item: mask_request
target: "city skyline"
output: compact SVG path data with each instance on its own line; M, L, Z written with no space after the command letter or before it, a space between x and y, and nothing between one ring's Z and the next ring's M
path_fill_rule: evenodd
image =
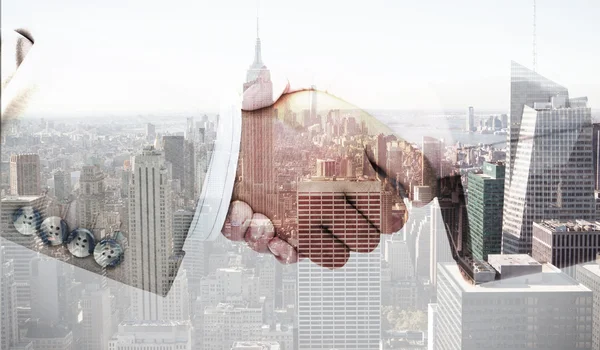
M2 286L2 347L11 350L74 350L79 348L129 350L142 347L149 350L228 350L249 348L267 350L394 349L400 347L446 350L498 347L574 348L598 350L600 257L592 247L582 255L550 261L547 245L550 235L561 236L560 248L578 250L581 242L600 236L600 193L595 186L599 167L593 161L592 115L587 99L573 98L568 90L513 61L510 114L490 113L468 100L457 115L413 115L409 123L394 123L394 116L380 117L323 91L329 89L318 80L310 81L311 90L290 94L271 105L276 82L271 79L271 57L281 62L281 55L263 55L257 18L254 58L244 77L245 106L269 105L256 111L242 111L238 126L222 122L237 119L200 112L172 115L170 122L147 116L105 122L60 123L48 118L14 120L3 125L0 177L2 245L0 251ZM41 231L26 225L31 212L42 220L57 215L77 234L86 227L99 246L112 239L123 250L123 264L107 268L92 256L77 259L64 245L50 246ZM228 170L238 167L230 211L221 235L198 235L192 226L214 220L230 201L206 202L206 193L225 181L219 176L229 158ZM528 238L534 236L534 256L500 253L500 234L516 240L516 253L526 253ZM241 126L240 149L226 154L221 148L227 132ZM244 204L253 212L252 221L238 222L233 204ZM558 218L577 222L562 223L537 220ZM509 208L491 202L504 196ZM474 118L462 119L472 105ZM269 50L285 49L269 42Z
M528 1L512 1L492 10L504 15L489 16L489 4L449 4L439 1L429 6L415 2L386 3L381 1L365 6L357 2L346 2L342 8L334 3L317 5L311 2L281 4L263 1L259 10L262 21L263 41L278 44L266 48L273 72L287 76L293 84L307 87L315 85L366 108L462 109L471 104L477 109L505 109L509 101L510 59L531 67L532 4ZM188 111L202 109L216 111L223 92L237 90L249 58L255 23L256 3L231 2L233 10L225 10L225 6L189 3L181 3L166 13L159 2L133 2L117 16L109 4L85 9L72 2L60 14L53 10L57 3L15 2L4 3L2 17L4 26L29 27L41 42L70 54L69 66L54 60L56 73L66 78L54 87L70 96L68 101L56 94L44 97L39 109L59 114L58 106L71 106L71 110L91 114L96 110L102 113L175 111L178 107ZM593 59L598 53L590 33L598 32L598 23L594 19L599 9L578 0L562 8L559 1L545 1L537 7L537 70L570 87L575 95L588 95L592 101L600 100L600 92L591 78L596 70ZM87 28L85 40L75 40L72 26ZM303 17L310 17L323 25L312 29L301 23ZM367 26L355 25L357 18L380 18ZM398 44L391 45L380 33L388 33L398 38ZM162 37L163 52L157 56L154 41ZM124 71L130 77L120 85L113 84ZM555 41L560 41L565 49L557 56L554 51ZM98 62L95 73L88 72L86 63ZM577 60L579 64L566 71L558 68ZM81 71L80 78L69 78L69 71ZM76 92L65 84L74 84L87 94ZM62 41L63 36L77 42L77 52L70 42ZM189 45L188 35L195 36L196 45ZM133 16L138 6L146 16ZM136 36L136 43L123 40L130 36ZM147 84L161 81L170 87L163 90L164 84ZM174 82L173 76L187 77ZM134 89L140 94L124 93ZM122 37L122 30L128 31L129 35ZM173 33L191 33L183 37ZM237 55L239 48L247 54ZM361 64L372 60L378 64ZM103 96L103 102L93 96ZM363 92L361 86L371 87ZM291 14L301 14L298 19Z

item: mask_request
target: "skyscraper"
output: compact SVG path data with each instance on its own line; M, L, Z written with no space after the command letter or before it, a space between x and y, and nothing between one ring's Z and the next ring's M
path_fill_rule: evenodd
M468 133L469 132L473 131L474 125L474 108L471 106L470 106L467 111L465 127L465 129Z
M170 284L174 277L172 267L168 260L172 256L173 240L171 186L166 164L163 153L150 146L134 157L132 168L133 172L129 198L129 254L130 282L132 286L144 290L132 292L132 310L135 318L141 320L155 320L160 318L158 305L169 290Z
M78 311L78 296L75 291L75 284L73 280L73 267L58 260L58 259L41 255L31 260L31 280L30 284L31 292L31 307L32 319L39 319L45 323L66 325L71 331L76 323Z
M69 172L61 171L63 170L59 170L54 173L53 178L54 184L55 196L59 201L63 201L67 199L71 193L71 177Z
M258 18L257 20L257 34L254 61L247 71L246 81L243 85L244 97L242 119L242 129L240 155L242 166L242 178L241 189L237 191L239 199L252 204L253 212L259 212L271 217L275 208L275 186L273 172L273 124L276 118L273 107L269 107L251 111L247 109L254 109L258 106L270 106L273 101L272 83L269 70L262 61L261 52L261 42L258 34Z
M474 257L480 260L487 260L488 254L500 254L501 250L502 234L502 217L504 198L505 167L503 163L494 164L485 162L483 168L483 174L469 173L468 177L469 191L467 209L469 217L469 233L471 238L470 247L463 247L471 252Z
M182 250L183 246L188 234L189 229L194 217L194 212L188 210L180 209L173 212L173 249L175 252L179 252Z
M306 259L298 263L298 350L361 349L378 349L381 335L381 251L379 247L372 252L351 254L350 258L344 267L332 270L321 267ZM350 181L307 181L298 183L298 221L299 251L307 252L311 249L324 249L326 242L317 243L312 235L322 235L320 225L333 224L334 234L357 240L379 239L379 232L365 221L364 214L375 226L380 227L381 220L382 194L381 182L377 181L354 182ZM344 195L361 210L362 214L348 204ZM342 211L346 215L339 215ZM339 220L342 224L335 224Z
M378 165L385 166L387 163L387 145L386 138L384 134L379 134L376 138L374 154L375 156L374 160Z
M600 123L594 123L593 126L593 157L594 171L595 187L596 191L600 191Z
M172 174L171 180L179 182L180 189L184 188L184 136L163 136L162 143L162 147L164 151L165 160L171 164Z
M4 255L4 251L5 247L0 247L0 274L2 282L0 285L0 291L2 296L0 299L0 306L2 311L0 314L0 347L3 349L8 349L19 341L18 332L17 298L17 291L14 273L14 264L12 260L7 260Z
M148 142L152 142L155 140L156 134L156 128L154 124L148 123L146 125L146 139Z
M77 198L77 223L78 227L86 228L90 230L98 228L103 228L103 224L101 218L104 212L105 199L104 180L104 176L98 166L83 166L79 180L79 194Z
M456 207L449 198L438 199L433 201L430 207L431 224L430 225L430 266L429 280L435 286L437 282L437 273L438 263L454 261L452 254L451 244L447 234L451 234L456 222Z
M82 322L81 327L82 333L82 342L83 348L90 349L104 349L108 348L108 341L112 335L112 322L110 292L108 289L104 288L97 284L87 284L83 293L81 304L82 308L81 312L82 316Z
M310 116L313 124L314 123L318 123L318 124L323 126L320 120L316 119L318 118L317 111L317 95L316 86L312 84L311 88L310 101Z
M511 85L511 124L510 149L511 147L510 170L505 188L503 215L503 253L531 253L532 222L547 219L569 220L575 217L585 220L595 220L595 209L592 149L591 109L587 107L587 98L569 98L568 91L533 72L527 73L526 68L513 64L513 80Z
M185 140L184 147L184 163L183 165L184 169L182 188L184 194L187 199L192 200L196 198L195 194L196 178L196 159L194 142L191 140Z
M41 194L40 179L41 172L39 155L35 154L19 154L10 156L10 175L11 195L27 196L36 196Z
M554 96L558 94L564 95L569 93L566 88L513 61L511 61L511 106L509 119L508 134L509 154L507 154L508 166L508 185L512 180L513 169L521 127L521 123L525 106L533 108L535 102L549 101L550 97Z
M194 123L194 117L188 117L187 116L186 121L185 139L193 141L194 139L194 130L195 132Z
M423 136L421 159L422 181L422 185L431 187L433 197L438 196L437 181L442 177L441 171L443 155L443 145L441 141L432 137Z

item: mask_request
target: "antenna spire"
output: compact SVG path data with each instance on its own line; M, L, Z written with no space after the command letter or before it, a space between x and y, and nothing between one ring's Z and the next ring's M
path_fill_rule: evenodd
M535 73L536 69L537 60L536 43L536 0L533 0L533 41L532 45L533 65L533 70Z

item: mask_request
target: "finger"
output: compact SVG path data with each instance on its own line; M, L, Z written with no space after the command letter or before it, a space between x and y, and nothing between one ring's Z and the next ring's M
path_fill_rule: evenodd
M268 245L275 235L274 227L270 219L264 215L259 213L254 213L252 217L250 225L245 234L245 239L249 247L258 252L263 253L269 252Z
M268 243L268 249L274 256L278 261L284 264L289 264L298 262L298 255L296 249L288 243L278 237L273 237Z
M345 265L349 258L349 248L342 242L330 233L329 230L321 225L312 225L310 228L299 231L299 235L298 239L299 243L298 252L318 265L332 269L339 268Z
M331 223L327 223L323 222L323 228L328 231L346 245L352 251L367 253L371 252L379 245L380 239L381 227L380 206L381 202L378 197L368 198L351 194L333 196L333 203L335 210L335 214ZM348 188L349 191L353 189Z
M251 208L247 203L240 201L232 201L222 231L222 233L225 237L233 241L243 241L246 233L252 221L253 212Z

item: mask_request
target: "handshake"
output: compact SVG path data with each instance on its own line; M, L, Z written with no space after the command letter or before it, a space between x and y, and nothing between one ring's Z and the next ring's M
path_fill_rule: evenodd
M244 85L240 155L232 199L222 234L231 241L245 241L250 248L260 253L271 253L280 263L289 264L306 257L318 265L331 269L340 268L348 261L351 251L365 253L373 251L380 244L380 235L399 231L408 218L407 204L414 185L429 182L431 192L436 191L439 169L432 167L416 148L394 136L389 128L364 111L330 94L314 89L291 89L289 83L274 91L269 72L260 71L255 80ZM421 206L427 202L414 202Z

